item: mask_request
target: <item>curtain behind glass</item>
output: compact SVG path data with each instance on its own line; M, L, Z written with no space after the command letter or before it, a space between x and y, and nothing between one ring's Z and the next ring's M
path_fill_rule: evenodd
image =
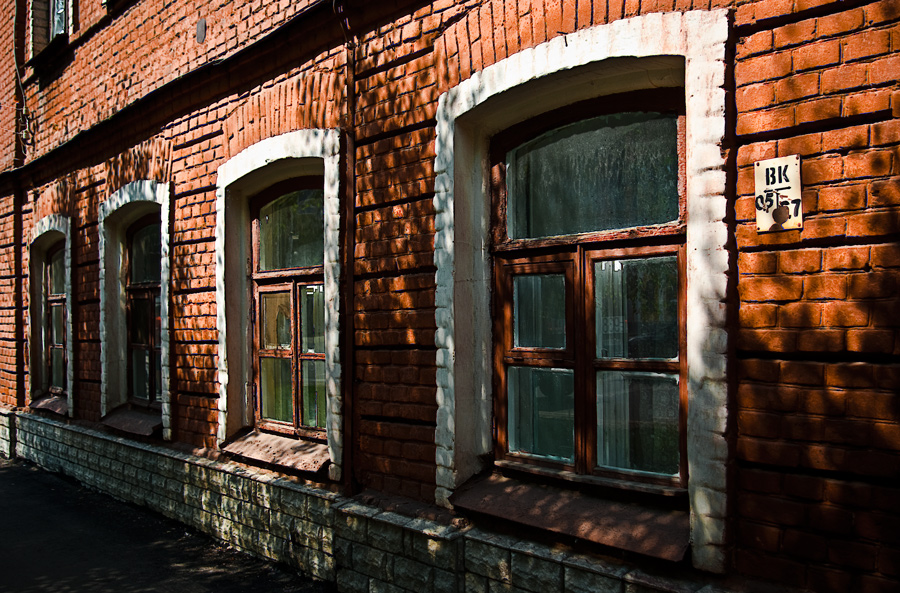
M324 261L324 190L314 189L288 193L261 207L259 215L259 270L265 271L322 265Z
M677 116L657 113L625 113L596 117L555 129L507 153L508 233L511 238L538 238L670 222L678 219L678 175Z

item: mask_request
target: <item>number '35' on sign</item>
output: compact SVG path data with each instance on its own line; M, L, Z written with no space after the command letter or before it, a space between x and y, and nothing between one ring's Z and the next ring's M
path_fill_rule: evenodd
M799 154L756 162L754 166L755 188L755 202L757 229L758 233L802 229L802 211L800 165Z

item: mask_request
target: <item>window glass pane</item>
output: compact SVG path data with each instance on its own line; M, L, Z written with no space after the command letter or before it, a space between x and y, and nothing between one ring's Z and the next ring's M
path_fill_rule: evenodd
M306 353L325 353L324 310L324 286L320 285L300 286L301 301L301 352Z
M597 373L597 463L601 466L671 475L679 473L679 394L677 375L633 372L601 371Z
M151 333L154 324L154 318L153 311L154 303L150 299L144 298L134 298L130 299L131 315L129 329L131 344L137 344L150 345Z
M293 423L293 400L292 393L291 360L287 358L260 357L259 361L260 367L260 391L262 407L261 414L264 419Z
M546 275L524 275L514 277L513 295L514 301L514 347L562 349L566 348L565 305L565 279L563 274L550 274Z
M65 366L64 359L64 351L60 348L53 348L50 350L51 362L51 372L50 383L51 387L56 387L62 389L66 388Z
M149 350L143 349L133 349L131 354L132 358L132 396L139 399L149 400L150 392L149 388L151 368L151 354Z
M322 265L324 260L324 190L303 190L284 195L267 204L260 209L259 220L259 249L260 271Z
M65 293L64 249L59 249L51 255L48 262L49 270L49 280L48 293L52 295L61 294Z
M64 318L64 305L60 304L53 304L50 306L51 314L51 321L49 343L53 345L62 345L65 343Z
M57 35L66 32L67 12L67 4L66 0L50 0L51 21L50 26L50 35L51 39Z
M130 283L147 283L160 284L161 245L160 224L156 223L145 226L136 231L132 238L130 265L131 270Z
M508 213L508 233L511 238L537 238L668 222L678 219L678 193L677 116L654 113L623 113L592 118L551 131L509 152L507 157Z
M508 444L510 452L522 453L571 462L574 458L574 372L566 369L551 369L513 366L508 368Z
M291 349L291 308L289 292L279 292L277 293L265 293L260 295L262 324L261 347L265 349Z
M678 357L677 269L676 256L641 259L599 261L594 264L596 328L597 358L639 358L670 359Z
M323 428L326 423L326 413L327 409L325 379L325 362L320 360L301 360L302 386L302 425Z

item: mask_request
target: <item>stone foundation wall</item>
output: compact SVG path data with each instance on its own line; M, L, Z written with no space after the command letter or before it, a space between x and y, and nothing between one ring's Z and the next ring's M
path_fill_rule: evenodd
M10 458L14 456L15 440L15 426L13 413L11 409L0 406L0 456Z
M86 428L27 413L0 409L0 454L8 452L10 427L15 426L15 454L48 470L65 474L119 499L151 509L259 557L281 562L317 579L336 582L339 591L350 593L486 593L500 590L509 593L624 593L679 592L727 593L711 579L686 580L667 575L654 575L631 566L477 529L460 529L423 519L411 518L369 506L338 494L265 471L229 462L216 461L149 444L138 443Z

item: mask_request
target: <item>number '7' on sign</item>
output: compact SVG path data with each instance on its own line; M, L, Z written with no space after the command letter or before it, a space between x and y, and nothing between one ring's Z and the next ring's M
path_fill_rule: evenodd
M755 162L754 166L755 188L755 203L758 233L802 229L802 210L800 168L800 158L798 154Z

